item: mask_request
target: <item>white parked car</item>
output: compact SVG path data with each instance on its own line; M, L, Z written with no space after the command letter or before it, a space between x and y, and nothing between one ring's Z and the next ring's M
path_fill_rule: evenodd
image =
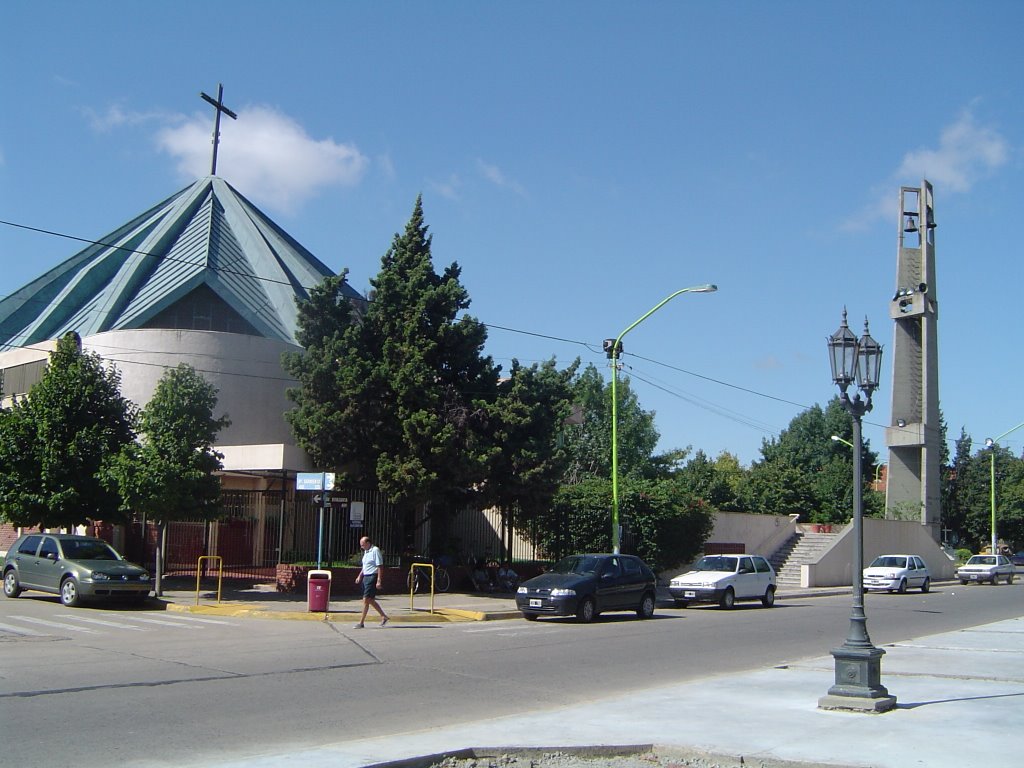
M930 573L926 563L917 555L898 554L877 556L868 567L863 570L863 586L865 590L884 590L904 594L908 588L918 588L925 593L929 592L931 582Z
M971 582L989 582L995 586L1000 578L1004 578L1007 584L1013 584L1015 569L1009 558L1003 555L982 554L973 556L957 570L957 577L962 585Z
M770 607L774 604L776 588L776 574L770 563L763 557L756 555L708 555L701 558L690 571L672 578L668 590L678 606L683 607L696 602L715 602L725 609L731 609L736 601L760 600L765 607Z

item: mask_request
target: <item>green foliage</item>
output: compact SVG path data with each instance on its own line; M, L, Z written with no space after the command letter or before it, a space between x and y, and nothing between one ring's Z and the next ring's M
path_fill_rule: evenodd
M767 439L762 443L762 460L752 466L744 494L749 511L778 515L800 514L800 520L825 523L843 523L852 516L853 457L851 448L853 423L838 397L834 397L823 411L817 404L796 416L777 438ZM882 514L882 502L869 489L878 456L870 450L869 441L864 441L861 460L864 507L864 515L875 516ZM831 435L837 435L842 440L832 441Z
M571 412L572 398L571 385L578 363L560 371L552 360L526 368L514 359L509 375L498 384L498 397L493 404L489 421L493 446L500 446L500 450L492 451L487 480L483 486L482 500L485 505L498 507L518 525L529 520L548 507L559 486L568 462L568 455L560 439L564 422Z
M694 559L702 549L713 528L713 509L702 500L688 493L679 483L664 479L629 478L620 483L620 508L621 522L628 531L627 539L635 542L635 552L657 571ZM546 553L576 551L606 552L611 549L610 502L611 494L610 479L588 478L579 483L562 487L549 510L538 516L536 522L542 548Z
M105 367L99 355L83 352L77 334L66 334L57 344L42 379L31 388L27 396L0 416L0 463L5 469L0 475L0 515L14 525L68 528L94 519L117 523L124 520L119 496L102 481L106 469L123 447L133 441L134 406L120 394L120 376L114 367Z
M589 478L611 478L611 386L594 365L588 365L575 381L573 387L573 402L579 405L582 411L583 420L581 424L567 425L564 431L564 438L569 457L569 464L565 476L565 483L574 484ZM618 420L617 437L619 476L652 474L652 455L660 437L654 425L654 413L642 410L628 378L621 378L616 388L619 401L617 410Z
M190 366L182 364L164 373L139 419L140 441L126 446L106 474L109 485L119 490L123 500L123 510L141 512L151 519L164 523L173 520L203 520L215 518L219 511L220 479L213 473L221 469L221 455L212 448L219 430L230 423L226 417L214 418L218 391Z
M373 484L405 511L429 502L432 508L434 545L446 539L445 520L452 507L466 503L484 481L499 449L491 441L490 421L497 396L499 368L482 352L486 337L486 327L463 312L470 306L469 296L460 281L461 269L454 262L439 275L434 269L429 232L423 220L422 201L418 198L404 232L396 235L372 284L372 300L360 319L340 291L344 274L313 293L309 301L299 303L300 341L307 349L284 360L288 369L301 383L290 395L300 407L287 417L299 442L321 467L336 469L345 481Z
M287 392L288 396L298 407L284 414L299 443L319 467L334 467L339 460L337 453L339 446L357 443L366 438L366 432L374 425L360 423L346 417L337 397L339 378L344 375L349 392L368 374L369 361L347 354L357 318L357 308L345 293L347 269L339 275L327 278L312 289L308 300L298 302L297 340L305 349L300 353L286 353L282 358L282 367L301 384ZM342 371L355 366L355 372Z

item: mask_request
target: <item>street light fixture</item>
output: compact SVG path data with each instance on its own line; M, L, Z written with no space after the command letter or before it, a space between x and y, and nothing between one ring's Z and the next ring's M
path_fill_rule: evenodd
M622 331L615 339L605 339L604 350L612 363L612 380L611 395L612 405L611 422L612 463L612 547L615 554L620 554L619 498L618 487L618 455L617 434L618 408L617 385L618 360L622 350L622 339L631 330L675 297L685 293L711 293L717 291L717 286L713 284L706 284L681 289L668 296Z
M994 556L998 554L997 544L996 513L995 465L995 447L1001 439L1024 426L1023 422L995 438L986 438L985 444L990 450L990 494L991 516L991 551Z
M859 341L847 326L847 313L844 307L841 326L828 340L828 345L833 382L841 389L840 402L853 419L853 444L836 436L832 438L850 445L853 450L853 515L854 547L852 567L853 602L848 635L842 646L831 651L835 661L835 683L818 703L819 708L881 713L892 709L897 701L881 684L881 657L885 652L873 645L867 632L863 586L863 495L861 422L863 415L872 409L871 397L879 382L882 348L870 335L866 318L864 332ZM847 391L854 382L860 391L851 399Z

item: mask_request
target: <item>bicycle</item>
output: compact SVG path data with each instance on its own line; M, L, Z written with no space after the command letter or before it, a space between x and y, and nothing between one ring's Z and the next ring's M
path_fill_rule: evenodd
M424 593L430 591L430 569L416 566L433 564L429 561L413 561L407 579L407 588L413 593ZM451 584L451 578L446 568L433 563L434 591L440 593L447 592Z

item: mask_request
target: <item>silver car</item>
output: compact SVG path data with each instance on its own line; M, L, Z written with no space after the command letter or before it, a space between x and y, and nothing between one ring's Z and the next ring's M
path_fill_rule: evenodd
M868 567L863 570L863 588L867 590L884 590L904 594L908 588L919 589L925 593L929 592L931 583L930 571L922 558L916 555L899 554L895 555L883 555L876 557Z
M1002 577L1008 585L1013 583L1015 569L1008 557L1002 555L981 554L973 556L962 566L957 571L957 577L964 586L970 582L989 582L995 586Z
M150 576L146 570L126 560L101 538L64 534L37 533L20 536L8 551L3 568L3 590L6 597L15 599L25 590L36 590L59 595L61 602L68 607L79 605L84 599L124 597L139 601L144 601L151 591Z

